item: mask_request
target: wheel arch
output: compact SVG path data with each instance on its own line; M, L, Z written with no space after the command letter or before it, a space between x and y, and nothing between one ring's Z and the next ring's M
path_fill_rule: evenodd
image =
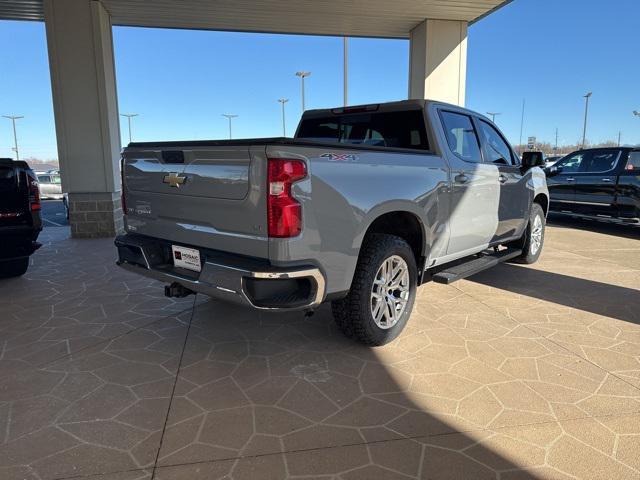
M545 217L548 215L549 207L549 199L547 195L543 193L538 193L534 198L533 203L539 204L542 207Z
M370 221L361 238L361 243L364 242L368 235L375 233L383 233L397 236L405 240L411 248L414 254L418 270L421 271L426 255L426 230L424 224L418 215L414 212L405 209L389 211L377 215Z
M543 209L545 216L548 214L550 205L550 196L546 180L546 176L542 169L537 167L532 169L527 173L531 175L527 183L529 187L532 190L533 202L539 204Z

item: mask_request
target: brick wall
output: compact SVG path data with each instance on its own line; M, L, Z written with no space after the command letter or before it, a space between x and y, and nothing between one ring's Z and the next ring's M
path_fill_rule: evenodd
M71 233L74 238L89 238L112 237L116 236L124 231L124 225L122 208L120 195L117 193L69 193L69 219L71 226Z

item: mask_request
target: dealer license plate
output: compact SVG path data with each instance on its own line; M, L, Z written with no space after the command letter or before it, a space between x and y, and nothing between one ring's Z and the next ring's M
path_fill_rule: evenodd
M172 245L172 251L174 266L194 271L201 272L201 267L200 252L196 249L189 248L175 245Z

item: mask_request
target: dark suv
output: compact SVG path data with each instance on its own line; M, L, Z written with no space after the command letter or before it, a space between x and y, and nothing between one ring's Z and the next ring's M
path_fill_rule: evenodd
M26 272L29 264L29 256L41 246L36 241L42 227L40 212L41 208L39 189L36 175L31 169L26 162L0 158L0 278L20 276Z
M610 147L579 150L564 157L552 166L545 169L548 177L547 182L551 199L550 210L557 213L581 217L589 217L621 223L640 223L640 149L626 147Z

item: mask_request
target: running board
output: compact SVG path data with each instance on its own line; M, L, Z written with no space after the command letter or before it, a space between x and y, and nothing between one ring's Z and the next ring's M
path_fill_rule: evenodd
M523 250L517 249L509 248L500 251L488 253L484 253L480 256L474 257L467 261L447 268L437 273L433 274L432 279L435 283L446 284L450 284L454 282L465 278L495 266L501 263L512 259L521 255Z
M640 218L634 217L616 217L601 215L592 215L576 213L571 211L558 211L554 210L549 213L554 214L571 217L577 219L590 220L599 222L604 223L616 224L621 225L636 225L640 224Z

